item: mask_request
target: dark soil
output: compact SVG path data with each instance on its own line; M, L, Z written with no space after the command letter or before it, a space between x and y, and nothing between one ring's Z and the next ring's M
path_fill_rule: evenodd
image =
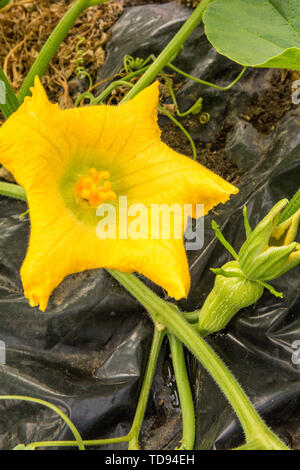
M224 178L229 182L233 184L237 184L240 177L243 173L236 163L234 162L225 155L223 151L228 136L232 130L232 126L224 125L223 126L215 141L206 143L201 141L200 139L194 140L197 152L197 161ZM164 125L162 129L162 140L172 148L178 152L190 156L192 156L191 144L185 135L180 131L176 125L171 122ZM189 132L192 133L193 128L200 125L197 117L192 117L182 121L182 123Z
M292 103L291 96L292 83L299 78L300 74L297 72L282 70L274 70L270 84L268 88L258 96L253 97L246 110L240 117L250 123L260 134L267 135L271 134L279 120L291 109L297 107ZM224 148L228 138L234 127L234 122L226 123L226 119L223 125L215 140L210 142L202 142L201 139L196 139L195 143L197 151L197 160L202 164L215 172L233 184L238 184L240 178L244 172L229 158L224 153ZM162 140L175 150L186 155L192 156L191 145L186 137L177 127L173 122L165 123L162 129ZM194 116L181 120L181 122L191 135L194 129L199 129L199 117Z
M295 79L295 73L284 70L276 70L273 75L270 88L265 91L258 99L254 97L247 110L241 117L252 124L255 129L262 134L270 134L274 129L276 124L284 115L284 114L294 106L291 99L291 87L292 83Z

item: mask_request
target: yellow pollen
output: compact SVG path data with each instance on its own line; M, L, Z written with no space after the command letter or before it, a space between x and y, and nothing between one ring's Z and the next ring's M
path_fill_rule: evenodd
M89 189L85 188L80 191L80 196L85 199L89 199L91 192Z
M97 206L106 200L114 200L118 197L115 192L111 190L112 185L110 181L109 182L110 174L108 171L99 171L94 168L90 168L88 172L88 176L84 176L80 178L75 185L75 191L77 195L78 195L92 207L96 207Z

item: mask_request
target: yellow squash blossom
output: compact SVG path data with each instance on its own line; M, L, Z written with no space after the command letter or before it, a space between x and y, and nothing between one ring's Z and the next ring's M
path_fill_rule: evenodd
M137 239L126 237L99 239L96 232L98 222L97 207L107 202L117 207L119 196L126 196L128 205L139 203L148 208L153 204L204 204L205 214L217 204L226 202L231 195L239 190L191 159L172 150L160 140L160 131L157 123L158 83L151 85L129 102L116 106L103 105L61 110L57 104L50 103L40 82L37 77L32 93L0 129L0 161L14 176L16 180L26 191L30 214L31 228L28 250L21 269L21 277L25 294L32 306L38 306L45 311L51 291L68 275L88 269L109 268L125 272L139 272L165 289L172 298L179 299L188 295L190 279L183 239Z

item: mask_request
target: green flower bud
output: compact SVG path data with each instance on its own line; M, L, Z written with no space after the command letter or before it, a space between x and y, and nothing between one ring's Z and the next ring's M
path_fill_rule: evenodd
M265 287L276 297L283 297L282 293L276 291L274 287L264 281L277 278L300 263L300 244L295 241L300 219L300 188L290 202L286 199L281 200L274 206L263 220L252 230L248 221L246 207L243 210L246 239L238 255L225 238L216 222L212 220L212 227L215 231L217 237L227 250L231 253L235 260L225 264L222 268L212 269L217 274L213 289L207 298L199 314L199 330L203 336L216 332L224 328L234 315L242 308L249 306L257 301L262 295ZM287 208L281 213L282 209L288 204Z
M258 301L263 294L264 288L260 283L246 279L239 266L238 261L230 261L221 268L214 270L217 274L213 289L207 297L199 315L199 329L202 336L214 333L223 329L237 312L241 309L251 305Z
M280 276L293 267L300 263L300 244L294 241L296 236L300 217L300 209L282 223L278 223L281 210L285 207L288 202L286 198L276 204L267 215L248 236L239 253L238 258L239 264L242 271L246 278L253 281L265 281L274 279Z

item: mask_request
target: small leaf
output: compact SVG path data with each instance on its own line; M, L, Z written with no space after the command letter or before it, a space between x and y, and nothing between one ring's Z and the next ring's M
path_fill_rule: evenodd
M204 14L203 19L205 26L205 32L209 40L219 53L244 66L279 68L300 70L300 4L299 0L216 0L209 4Z

